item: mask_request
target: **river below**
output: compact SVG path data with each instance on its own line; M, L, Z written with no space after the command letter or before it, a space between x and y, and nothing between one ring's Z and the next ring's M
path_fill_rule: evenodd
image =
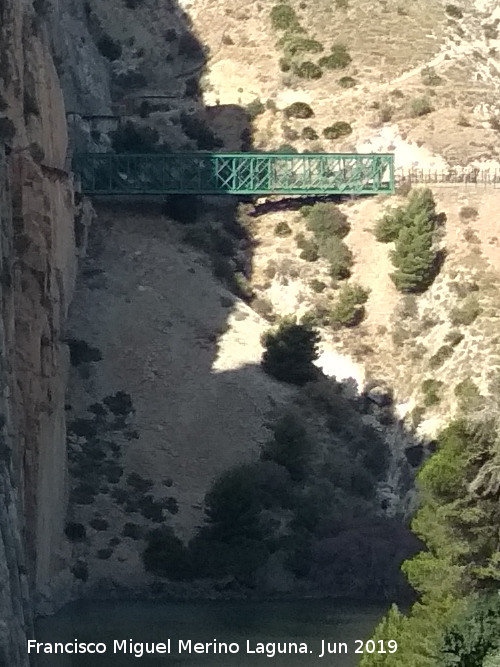
M356 650L369 636L385 611L381 606L363 606L331 600L271 601L273 602L201 602L191 603L139 602L80 602L67 606L54 616L39 619L36 628L37 642L103 642L107 651L101 655L38 654L36 667L162 667L166 665L178 665L182 667L263 667L267 665L274 667L354 667L359 664L361 656ZM129 641L165 643L170 638L170 654L144 655L140 658L129 652ZM194 653L194 643L215 642L232 643L233 654L214 653L211 646L206 654ZM320 657L323 645L337 651ZM292 643L286 654L276 652L279 647ZM267 648L265 653L258 653L259 643ZM295 653L294 645L306 652ZM274 658L267 654L273 652L273 644L276 651ZM115 639L118 643L118 652L114 652ZM187 650L191 639L191 653Z

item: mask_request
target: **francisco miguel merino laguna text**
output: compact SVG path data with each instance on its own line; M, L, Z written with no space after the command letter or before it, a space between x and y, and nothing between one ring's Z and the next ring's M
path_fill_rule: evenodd
M213 654L238 654L242 648L239 642L219 642L215 639L211 642L195 642L190 639L173 641L169 638L164 642L136 642L131 639L113 640L112 648L110 652L128 654L138 658L148 654L165 654L176 653ZM105 642L91 643L85 643L76 639L68 643L28 641L28 653L65 654L105 654L108 650L108 646ZM242 646L247 654L258 654L271 658L278 654L295 654L314 653L305 642L253 642L247 639ZM395 640L380 640L376 642L370 639L366 641L354 640L353 653L396 653L398 646ZM348 653L348 644L344 642L332 642L321 639L321 644L318 654L319 659L329 654Z
M195 654L238 654L242 648L238 642L220 642L215 639L211 642L195 642L190 639L174 641L169 638L164 642L136 642L132 639L126 640L114 640L111 648L105 642L93 643L85 643L76 639L72 642L38 642L34 640L28 640L28 653L69 654L103 654L109 651L115 654L119 653L128 654L138 658L148 654L190 653ZM271 658L278 653L310 653L309 648L305 642L273 642L263 643L246 640L244 648L248 654L261 654Z

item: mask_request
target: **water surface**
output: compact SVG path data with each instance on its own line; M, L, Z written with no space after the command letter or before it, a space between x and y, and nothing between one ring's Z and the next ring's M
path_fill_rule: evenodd
M367 640L385 610L377 606L362 607L328 600L303 600L295 602L208 602L186 603L144 602L80 602L67 606L55 616L42 619L37 622L37 641L44 642L103 642L107 648L106 653L100 656L78 655L38 655L38 667L158 667L166 665L178 665L182 667L265 667L317 667L321 665L331 667L354 667L359 664L360 655L355 654L355 640ZM113 640L132 640L136 642L166 642L171 638L171 653L167 655L147 655L137 659L132 653L113 653ZM179 651L179 640L197 642L233 642L241 648L237 654L215 654L210 650L205 655ZM257 649L257 643L306 643L309 653L277 654L273 658L260 654L247 652L247 640L252 650ZM346 642L348 652L319 658L323 638L333 648L345 651L335 643Z

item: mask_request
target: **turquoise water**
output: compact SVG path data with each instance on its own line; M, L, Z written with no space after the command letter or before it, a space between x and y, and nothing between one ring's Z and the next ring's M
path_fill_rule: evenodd
M56 615L38 621L36 631L37 642L103 642L108 650L102 655L38 655L37 667L158 667L166 665L178 665L182 667L265 667L316 667L320 665L331 667L356 667L361 656L353 651L360 645L354 641L367 639L385 611L378 606L364 607L342 604L336 601L303 600L296 602L205 602L200 603L128 602L77 603L67 606ZM139 658L130 653L113 652L113 641L130 640L134 642L166 642L170 638L171 654L144 655ZM274 657L246 651L258 649L258 644L293 642L306 645L308 653L276 653ZM218 642L233 643L233 650L239 647L239 652L231 654L214 653L210 646L207 653L194 654L193 643L213 642L215 638ZM322 651L322 639L329 643L330 649L343 652L318 657ZM179 653L179 640L186 641L192 639L191 654L182 645ZM344 646L339 646L340 641L347 645L347 654Z

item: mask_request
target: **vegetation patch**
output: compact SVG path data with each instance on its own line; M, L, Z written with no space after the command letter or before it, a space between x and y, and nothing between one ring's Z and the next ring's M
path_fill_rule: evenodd
M334 44L331 49L331 54L324 56L318 61L320 66L330 70L341 69L346 67L353 61L345 45L341 44Z
M297 15L294 9L290 5L283 3L272 6L270 16L272 25L275 30L295 30L300 27Z
M353 130L351 125L347 122L343 121L337 121L331 125L326 127L323 131L323 135L326 139L333 140L337 139L343 136L347 136L351 134Z
M314 113L310 105L304 102L295 102L290 105L284 109L284 115L288 118L292 118L307 119L313 117Z
M120 44L111 38L108 34L104 34L97 42L97 46L100 53L106 58L111 61L117 60L121 57L122 53L122 48Z
M430 358L429 363L431 369L436 369L440 367L448 358L452 356L454 350L451 345L442 345L434 355Z
M294 66L293 70L296 75L300 78L306 79L313 80L321 78L323 73L321 67L315 63L311 61L305 61L301 63Z
M462 305L456 307L451 311L450 316L451 323L455 326L463 325L466 326L471 325L481 313L482 309L475 295L471 294L464 301Z
M348 234L350 227L347 217L335 204L328 202L319 202L300 211L306 218L306 226L314 235L317 242L320 243L332 236L342 238Z
M357 85L357 81L351 76L344 76L340 78L339 77L338 84L339 86L346 89L352 88L356 86Z
M320 137L314 128L310 126L307 126L302 129L301 136L302 140L310 141L316 140Z
M411 100L410 105L410 115L415 118L423 116L431 113L434 109L431 103L428 98L424 97L418 97Z
M443 382L437 380L432 378L430 378L423 381L421 387L422 392L424 395L424 405L427 407L436 406L441 400L441 391L443 386Z
M332 325L337 326L352 327L358 325L363 319L365 315L365 304L369 296L369 292L356 283L343 286L340 290L336 301L330 312L330 321Z
M440 222L440 217L436 213L436 207L432 193L428 188L411 192L407 205L391 209L377 223L375 229L375 235L378 241L385 242L395 241L395 248L391 252L391 258L396 270L391 277L398 290L405 292L421 292L428 288L434 279L438 268L439 253L435 246L436 232Z
M317 377L317 369L313 363L319 356L318 346L320 338L318 333L314 328L301 324L297 324L296 318L284 318L275 329L269 330L263 334L261 343L265 349L261 361L261 366L265 372L278 380L298 385L302 385Z
M286 221L280 221L275 225L274 232L275 235L280 237L284 237L289 236L292 234L292 230Z
M472 379L466 378L455 386L454 393L458 399L460 408L462 412L467 413L478 410L483 406L484 400L477 386Z

